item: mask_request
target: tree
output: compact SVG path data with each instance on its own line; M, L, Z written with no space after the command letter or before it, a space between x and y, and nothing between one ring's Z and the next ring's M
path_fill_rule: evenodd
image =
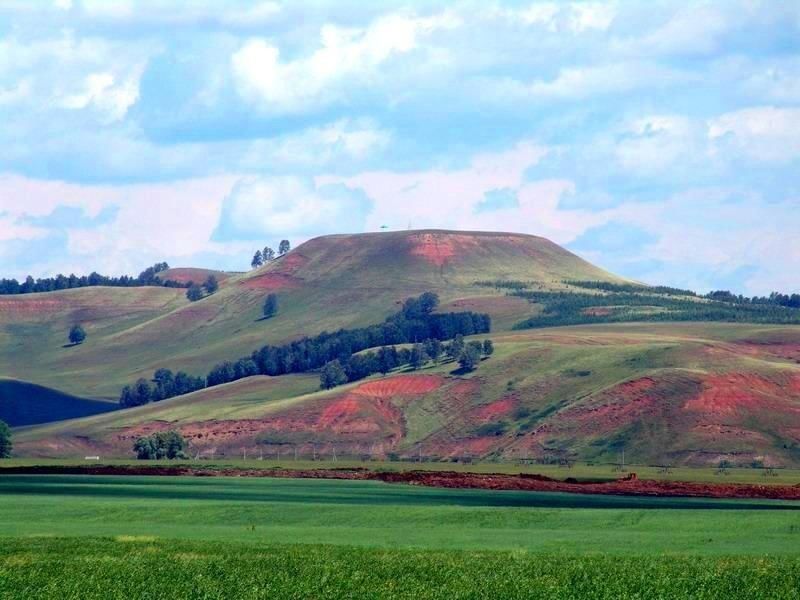
M135 406L147 404L152 399L152 389L149 382L143 378L138 379L133 388L134 398L136 402Z
M419 296L419 304L420 312L424 315L430 314L439 306L439 298L437 294L433 292L425 292Z
M270 262L270 261L274 260L275 256L275 252L270 246L266 246L262 252L262 256L264 263Z
M284 239L280 242L278 252L279 255L282 256L286 254L290 251L291 247L289 241Z
M382 346L378 351L377 355L378 367L379 371L383 374L386 374L398 366L398 354L396 349L393 345L392 347Z
M475 345L469 343L463 350L458 358L459 364L464 371L471 371L475 369L480 360L481 352Z
M259 250L257 250L251 262L251 267L254 269L259 267L263 265L264 263L262 252Z
M443 350L443 345L441 341L435 338L433 339L429 339L425 341L425 350L428 355L434 363L438 362L438 361L442 354Z
M156 384L156 388L153 394L153 400L161 400L170 398L176 395L175 378L171 370L165 368L161 368L155 371L153 379Z
M447 348L447 353L450 358L457 360L463 352L465 344L464 343L463 336L459 334L455 336L453 340L450 343Z
M142 460L167 459L178 459L186 457L185 450L187 446L186 440L176 431L170 431L166 432L158 432L148 436L138 438L133 445L133 450L136 454L138 459Z
M264 318L270 318L276 315L278 311L278 299L276 294L272 293L267 296L263 309L263 314Z
M212 273L207 279L203 286L209 295L215 293L219 288L218 280Z
M417 370L423 367L430 359L424 348L423 344L416 344L411 348L410 360L410 364L413 370Z
M70 330L68 338L70 343L74 345L81 344L86 338L86 334L84 328L79 324L74 324Z
M10 458L13 446L11 439L11 432L9 426L4 421L0 420L0 459L5 458Z
M488 357L492 355L494 351L493 341L487 339L485 341L484 339L482 350L484 355Z
M320 378L321 389L330 389L347 382L347 376L339 360L337 359L327 363L327 364L323 367Z
M186 296L189 301L194 302L199 300L203 298L203 293L202 288L198 285L194 284L189 287L187 291Z

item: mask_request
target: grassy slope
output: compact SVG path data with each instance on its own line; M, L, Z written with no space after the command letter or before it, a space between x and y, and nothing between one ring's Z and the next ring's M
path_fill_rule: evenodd
M454 376L452 362L430 367L418 373L396 373L386 380L389 392L372 393L372 382L352 384L329 392L314 392L317 382L313 376L254 378L138 409L21 431L16 435L19 452L55 457L53 440L59 440L58 451L66 451L77 437L108 454L126 456L130 447L130 431L142 431L141 427L177 427L189 435L196 450L238 455L242 450L309 454L314 452L384 455L388 452L444 458L480 457L573 459L616 461L624 445L629 463L715 464L723 458L745 466L757 459L776 466L800 463L791 428L800 410L800 367L780 349L800 344L800 328L719 324L620 324L492 334L497 351L474 374ZM724 399L733 387L747 393L738 403L719 405L699 402L708 388ZM416 381L433 381L433 388L420 393L408 392ZM498 424L503 432L481 433L480 426ZM73 448L75 456L86 450L81 446ZM728 388L728 374L747 379L733 379Z
M0 419L13 427L37 424L60 420L78 418L114 410L119 407L114 403L90 400L73 396L48 388L17 380L0 378Z
M492 279L536 280L555 287L564 278L619 280L544 239L531 236L484 233L454 233L426 231L332 236L314 239L257 271L223 278L219 292L194 304L185 300L184 290L157 288L95 288L0 298L0 374L57 388L83 397L116 398L122 386L163 366L203 375L217 362L242 356L268 342L275 343L342 327L364 326L384 320L404 298L435 289L446 303L474 297L484 298L478 306L468 305L462 309L481 309L496 315L498 328L507 329L536 310L522 300L503 297L501 291L473 286L476 280ZM67 331L74 322L83 322L89 337L82 346L64 348ZM278 316L264 322L259 319L266 294L278 292L281 306Z

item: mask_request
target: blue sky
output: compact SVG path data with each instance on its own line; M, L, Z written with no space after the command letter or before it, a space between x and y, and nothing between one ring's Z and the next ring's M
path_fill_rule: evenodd
M246 269L253 249L286 237L296 244L319 234L428 227L517 231L542 235L617 273L644 281L703 290L725 288L748 294L800 290L800 3L760 0L713 2L379 2L234 2L208 1L3 0L0 9L0 276L50 275L60 272L135 273L152 263Z

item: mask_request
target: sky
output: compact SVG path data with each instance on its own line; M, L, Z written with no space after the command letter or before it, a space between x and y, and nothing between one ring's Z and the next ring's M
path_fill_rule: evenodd
M433 2L150 0L1 0L0 19L0 277L50 276L59 273L135 274L154 262L245 271L256 248L287 238L295 245L322 234L427 228L515 231L545 236L612 272L649 283L751 294L800 290L800 3L751 0L704 2L503 2L497 1Z

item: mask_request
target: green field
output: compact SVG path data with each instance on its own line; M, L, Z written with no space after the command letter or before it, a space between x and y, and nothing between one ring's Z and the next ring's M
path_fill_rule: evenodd
M593 590L593 597L793 597L800 582L800 504L775 501L635 498L471 490L450 490L366 482L230 478L189 478L3 475L0 480L0 598L67 597L364 597L580 597Z

